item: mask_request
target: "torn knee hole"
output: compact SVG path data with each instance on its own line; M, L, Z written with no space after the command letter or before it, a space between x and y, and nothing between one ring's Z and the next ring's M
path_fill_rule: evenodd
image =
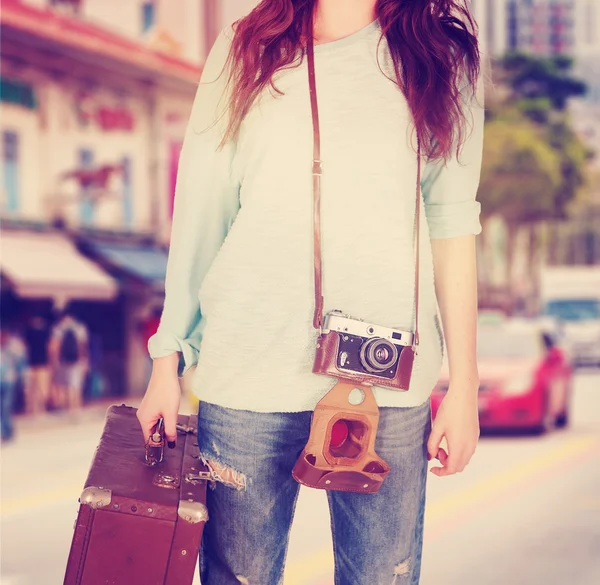
M214 481L222 483L227 486L235 489L242 490L246 489L247 485L247 480L245 475L240 472L229 467L217 461L203 458L203 462L208 468L213 480Z
M410 574L411 566L411 560L410 558L400 563L395 566L393 574L394 578L392 584L393 585L397 582L398 577L406 576Z

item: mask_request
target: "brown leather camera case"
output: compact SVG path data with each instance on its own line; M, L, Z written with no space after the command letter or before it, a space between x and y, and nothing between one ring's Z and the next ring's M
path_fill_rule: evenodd
M369 493L377 492L390 470L389 465L375 453L375 441L379 418L379 411L371 387L343 381L339 381L316 406L313 415L309 439L294 467L292 474L296 481L306 486L321 489ZM341 445L334 446L332 439L333 426L339 421L343 421L348 429L348 435ZM348 400L354 388L364 393L364 401L356 406Z
M400 353L399 360L395 376L389 379L369 375L357 372L341 371L336 368L336 360L339 350L340 334L336 331L330 331L319 336L313 367L313 373L339 377L358 383L389 387L395 390L408 390L411 377L414 358L414 349L409 346L403 348Z

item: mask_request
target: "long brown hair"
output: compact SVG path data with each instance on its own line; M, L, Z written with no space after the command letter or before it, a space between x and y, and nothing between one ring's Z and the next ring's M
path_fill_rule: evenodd
M471 87L473 97L480 66L480 56L477 38L477 26L463 0L376 0L376 15L388 44L396 74L395 81L406 98L424 152L432 159L450 157L455 144L457 156L465 136L462 88ZM230 77L229 122L223 141L236 137L242 121L261 92L268 86L280 94L273 82L273 74L282 68L294 66L299 50L304 50L304 41L307 24L313 16L318 0L263 0L247 16L235 23L235 32L229 56Z

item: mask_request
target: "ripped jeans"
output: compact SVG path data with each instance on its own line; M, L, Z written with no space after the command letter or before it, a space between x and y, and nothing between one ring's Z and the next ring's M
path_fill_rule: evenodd
M220 479L207 492L210 519L205 527L201 553L200 572L202 585L281 585L289 537L299 486L290 473L309 436L312 412L284 413L261 413L229 409L202 401L199 408L198 429L200 454ZM381 407L375 451L391 465L391 471L376 494L328 491L335 561L335 585L419 585L427 468L426 444L431 430L430 400L420 406L407 408Z

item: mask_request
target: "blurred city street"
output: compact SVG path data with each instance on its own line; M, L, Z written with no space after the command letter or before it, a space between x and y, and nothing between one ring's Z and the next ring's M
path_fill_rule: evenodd
M422 585L561 585L592 585L600 582L600 469L596 463L600 445L600 373L596 370L576 376L571 426L542 436L528 435L484 436L468 469L462 474L440 480L430 474ZM78 422L47 422L37 427L26 420L17 426L18 436L14 444L2 449L2 572L1 585L58 585L62 581L77 509L77 499L102 428L104 406L84 413ZM333 583L332 554L325 493L304 489L298 504L288 555L285 585L329 585Z
M78 501L105 422L107 407L122 403L137 407L147 391L155 363L151 358L179 351L189 374L183 378L182 414L192 414L198 408L191 391L192 373L201 354L208 365L231 353L235 360L215 369L239 381L234 366L262 387L263 369L248 350L278 348L296 337L289 318L303 315L305 278L314 255L300 226L312 214L311 165L315 174L308 81L305 97L296 99L295 66L276 67L269 84L264 74L281 48L287 60L296 49L306 52L304 24L298 21L311 8L337 15L329 32L312 35L331 46L319 58L325 95L318 90L323 111L323 160L333 158L332 179L324 178L324 231L342 228L347 247L328 234L323 238L324 257L339 249L339 257L351 262L351 281L332 277L326 267L325 290L330 286L343 304L354 282L386 290L396 304L389 262L399 247L387 238L409 233L382 204L405 205L389 190L395 178L405 180L409 161L397 161L403 137L394 129L398 120L373 118L386 98L388 81L361 106L361 92L326 77L327 62L337 76L341 63L389 64L402 71L409 84L397 80L404 119L417 112L432 148L456 117L436 106L443 93L432 89L463 76L450 71L449 24L470 15L474 28L463 22L462 43L478 47L479 59L470 58L470 72L477 64L483 134L469 130L466 167L428 171L439 157L423 158L417 196L430 239L450 242L416 254L415 275L425 259L423 285L439 284L449 269L468 283L459 265L439 259L458 242L458 224L476 212L478 416L484 433L466 472L444 478L429 474L421 585L600 585L600 0L462 0L408 3L399 0L0 0L0 585L62 585L78 509ZM334 585L334 562L326 492L301 488L283 582L277 585ZM231 65L234 98L207 130L241 118L211 148L199 122L216 114L207 100L193 108L200 86L213 85ZM138 576L140 558L147 562L146 543L131 554L114 537L128 533L120 528L102 541L116 561L119 583L153 585ZM466 293L448 304L444 284L423 294L426 308L437 298L439 313L431 316L442 345ZM233 202L253 211L252 246L223 243L234 224ZM193 234L194 253L178 253L171 243L188 241L174 220L176 192L193 190L194 197L176 196L204 211L181 212ZM449 351L430 395L434 417L451 386ZM85 543L86 566L94 585L114 580L101 575L105 553L97 554ZM427 5L438 6L431 12L432 39L404 48L408 35L396 31L423 32ZM385 42L367 42L373 25L349 7L371 4ZM212 81L212 70L230 30L237 41L227 66ZM225 263L214 262L222 272L237 276L208 278L209 259L225 247ZM202 145L192 164L179 164L184 140ZM169 272L180 281L166 284L168 257L194 262ZM225 352L205 344L212 330L223 336ZM165 291L189 291L165 311ZM261 332L285 327L286 337L271 343ZM286 116L287 104L304 103L305 112ZM288 294L299 300L287 308L272 306ZM261 158L268 150L286 160L272 165ZM172 340L163 349L152 349L152 338ZM252 319L272 313L276 327ZM390 567L390 585L406 581ZM217 324L205 329L212 304ZM372 179L391 173L380 189ZM173 359L172 388L177 393L177 373ZM397 189L399 198L411 196L414 190ZM220 327L218 319L229 314L230 325ZM361 243L377 243L376 255ZM343 123L327 112L344 112ZM420 296L415 294L415 330Z

